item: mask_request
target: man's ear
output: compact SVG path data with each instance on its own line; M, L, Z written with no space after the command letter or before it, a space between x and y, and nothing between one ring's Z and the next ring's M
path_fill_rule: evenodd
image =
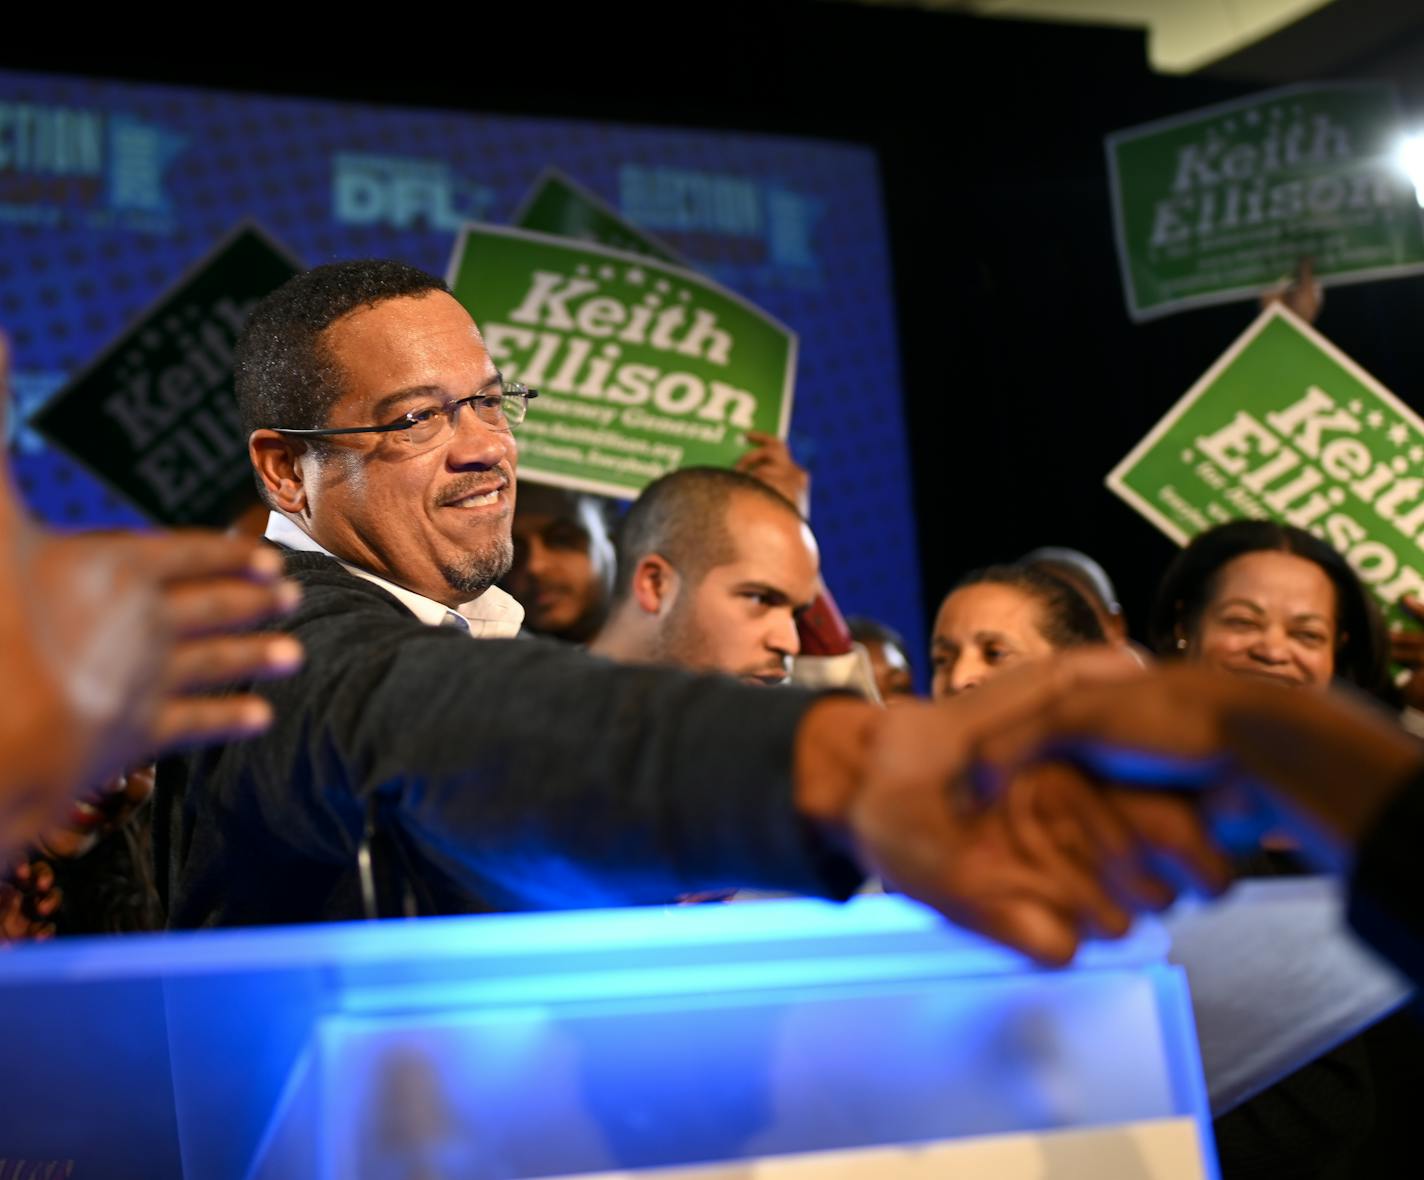
M672 565L664 558L656 554L647 554L638 561L633 574L631 586L632 598L644 613L652 615L663 615L671 607L680 586L680 577Z
M300 458L309 451L307 445L273 430L258 429L249 436L249 452L250 460L273 506L284 512L295 515L305 510L307 500Z

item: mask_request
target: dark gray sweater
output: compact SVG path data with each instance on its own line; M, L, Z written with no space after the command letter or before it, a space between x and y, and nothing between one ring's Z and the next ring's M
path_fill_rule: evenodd
M553 643L531 640L473 640L454 629L425 626L392 596L323 555L288 552L288 572L304 586L303 604L284 626L305 644L306 664L295 677L259 687L275 707L276 724L261 737L168 761L160 770L155 824L157 874L172 927L189 927L338 920L363 916L356 858L371 818L424 912L462 912L665 902L683 893L737 886L844 897L859 884L854 865L811 833L792 808L790 774L794 731L813 697L791 689L760 689L664 669L619 667Z

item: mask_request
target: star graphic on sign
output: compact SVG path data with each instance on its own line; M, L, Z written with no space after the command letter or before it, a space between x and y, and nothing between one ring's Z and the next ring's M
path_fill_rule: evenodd
M1397 422L1390 427L1387 433L1388 440L1397 447L1402 447L1409 438L1409 431L1407 426L1402 422Z
M1234 133L1236 126L1234 119L1227 119L1222 125L1222 130L1228 134Z
M1259 124L1260 120L1260 115L1259 111L1252 109L1245 114L1244 119L1247 125L1253 127Z
M1360 414L1363 409L1363 404L1361 400L1357 398L1351 400L1348 404L1348 408L1352 414Z
M655 285L655 289L662 294L667 294L671 289L671 284L665 279L660 279Z
M690 302L692 297L690 292L685 289L678 291L678 299L685 303Z
M616 276L616 272L613 266L609 265L605 265L599 268L598 274L599 278L604 281L612 281Z
M1366 422L1371 428L1378 429L1382 428L1384 421L1384 416L1380 410L1373 410L1366 417Z
M580 264L576 269L575 274L586 277L590 272L590 267L586 264Z
M1182 450L1181 455L1181 460L1184 464L1188 464L1192 462L1194 457L1193 451L1190 448Z
M626 282L631 285L640 286L645 282L646 277L645 273L642 269L635 266L628 269L625 273L624 277Z
M141 344L146 348L151 350L156 348L162 343L162 337L156 330L150 329L144 332L140 338Z
M1410 448L1408 455L1411 462L1417 464L1424 462L1424 446L1416 445Z

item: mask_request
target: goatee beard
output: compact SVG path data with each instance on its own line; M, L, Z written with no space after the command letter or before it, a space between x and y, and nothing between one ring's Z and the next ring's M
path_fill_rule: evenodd
M487 590L508 572L513 562L513 538L506 537L491 544L482 551L466 554L459 564L442 567L442 574L450 587L471 599L476 598Z

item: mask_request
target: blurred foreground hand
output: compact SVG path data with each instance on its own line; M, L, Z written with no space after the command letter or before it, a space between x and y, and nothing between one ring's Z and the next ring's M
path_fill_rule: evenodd
M249 735L270 722L269 705L250 692L214 695L206 690L292 672L301 663L300 645L289 636L249 630L293 608L299 589L283 580L280 554L260 541L200 531L55 535L30 522L10 482L6 455L0 458L0 768L0 858L67 812L72 795L168 750ZM0 337L0 405L8 404L8 350Z

